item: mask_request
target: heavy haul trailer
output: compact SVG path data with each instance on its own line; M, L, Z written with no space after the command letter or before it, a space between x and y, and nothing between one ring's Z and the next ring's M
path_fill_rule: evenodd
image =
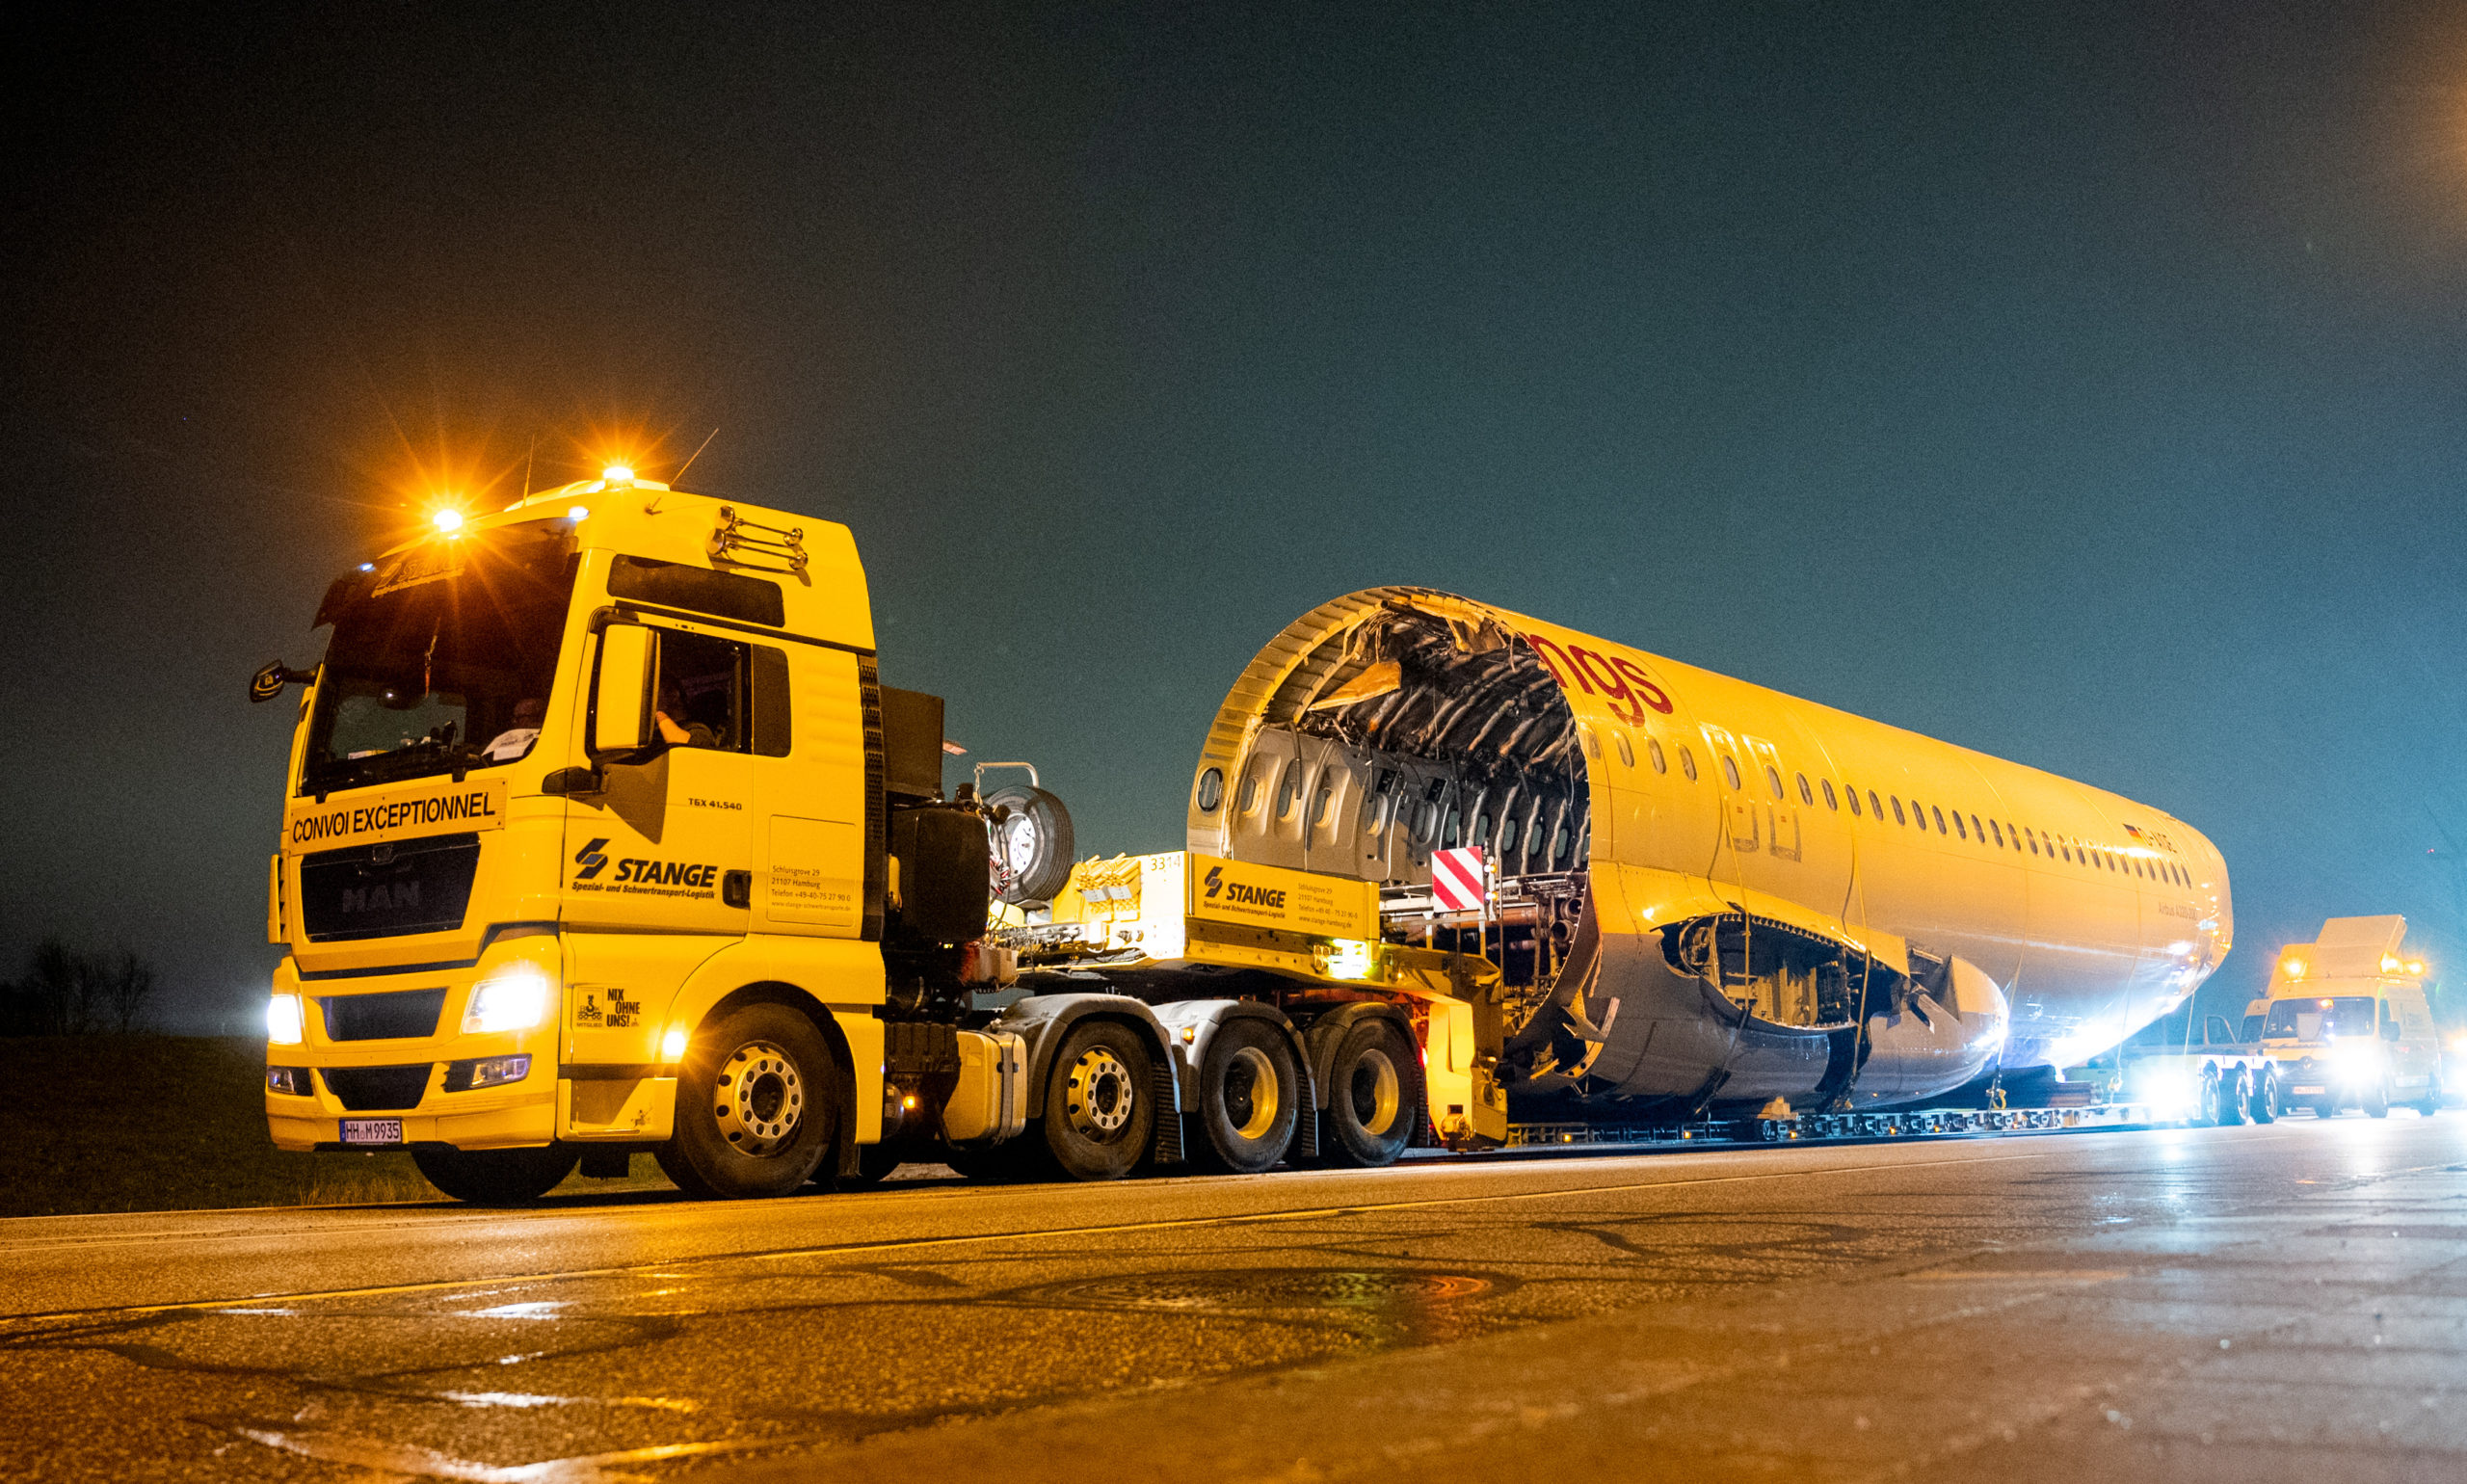
M526 1200L573 1169L612 1174L644 1148L688 1191L764 1195L930 1156L986 1176L1037 1167L1096 1179L1182 1157L1242 1171L1292 1157L1381 1164L1419 1135L1459 1147L1505 1141L1514 1118L1677 1126L1792 1105L1872 1112L2078 1060L2186 997L2227 949L2230 916L2217 853L2190 828L2116 796L1440 593L1379 589L1324 605L1271 642L1241 677L1210 730L1191 786L1186 852L1071 865L1060 804L1036 787L942 792L940 702L879 685L865 577L846 528L692 495L615 470L409 542L335 580L316 619L334 630L316 671L261 671L257 700L302 681L281 847L270 865L269 938L285 947L269 1008L268 1125L286 1149L406 1146L439 1188L469 1200ZM1496 879L1477 909L1442 908L1431 888L1433 851L1481 848Z

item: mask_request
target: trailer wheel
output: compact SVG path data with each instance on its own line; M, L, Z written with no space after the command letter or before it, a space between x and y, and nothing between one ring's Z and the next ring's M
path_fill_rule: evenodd
M1007 868L1008 885L997 893L1002 901L1012 905L1048 900L1068 885L1075 846L1069 811L1055 795L1030 785L1012 785L986 796L987 809L1004 815L994 827L996 865Z
M480 1206L507 1206L530 1204L559 1183L573 1170L581 1152L573 1145L552 1144L544 1147L503 1150L465 1151L437 1146L422 1146L412 1150L412 1160L422 1175L442 1193L458 1201Z
M1070 1031L1053 1060L1042 1120L1045 1146L1065 1176L1079 1180L1117 1179L1128 1174L1148 1151L1153 1138L1156 1112L1151 1093L1151 1057L1141 1035L1118 1021L1091 1020Z
M2278 1079L2274 1070L2265 1070L2253 1089L2247 1108L2251 1122L2261 1126L2274 1123L2283 1110Z
M1407 1147L1419 1114L1421 1095L1419 1059L1409 1039L1391 1020L1368 1017L1348 1027L1331 1062L1329 1114L1322 1127L1322 1158L1333 1165L1376 1168L1393 1163Z
M1220 1025L1210 1039L1199 1080L1197 1115L1206 1136L1196 1162L1229 1173L1255 1174L1268 1170L1285 1157L1297 1126L1300 1076L1289 1043L1274 1024L1256 1019L1234 1019Z
M807 1017L782 1004L746 1005L698 1032L680 1067L675 1137L654 1152L660 1167L681 1190L704 1198L772 1196L793 1192L814 1178L835 1145L838 1111L845 1100L842 1075L820 1033Z

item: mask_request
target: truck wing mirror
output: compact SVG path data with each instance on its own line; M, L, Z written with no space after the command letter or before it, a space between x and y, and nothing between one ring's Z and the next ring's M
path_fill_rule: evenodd
M252 702L262 702L277 698L289 684L313 682L317 673L313 670L305 672L294 670L278 660L269 663L250 677L250 698Z
M590 751L593 757L642 751L653 742L652 688L656 678L658 649L655 636L647 626L631 623L609 623L601 632L597 674L595 687Z

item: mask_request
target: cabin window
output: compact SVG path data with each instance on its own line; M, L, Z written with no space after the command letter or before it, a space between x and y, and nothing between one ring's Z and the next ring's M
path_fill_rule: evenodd
M1812 787L1804 773L1795 775L1796 786L1804 804L1812 807L1815 802L1815 795Z
M1614 734L1615 747L1623 765L1630 768L1634 767L1635 759L1631 745L1627 735L1623 732Z
M1859 790L1854 786L1845 785L1844 790L1846 796L1850 809L1854 816L1862 816L1864 812L1861 806Z
M1867 796L1870 813L1880 822L1884 816L1885 808L1877 793L1873 790L1870 789Z
M1983 842L1986 838L1986 833L1980 824L1978 816L1974 813L1970 817L1973 836Z
M1223 790L1223 776L1221 768L1211 767L1203 772L1197 787L1197 807L1202 813L1213 812L1221 802Z
M1281 778L1276 799L1275 815L1280 821L1290 816L1301 793L1302 782L1302 764L1298 759L1288 763Z
M1260 786L1259 768L1256 764L1246 771L1239 788L1236 807L1239 811L1249 814L1258 805Z
M1667 774L1667 760L1663 750L1658 739L1648 737L1646 745L1648 758L1657 774Z
M1952 816L1952 820L1957 837L1967 840L1968 836L1961 812L1957 809Z
M1838 811L1840 805L1835 788L1830 780L1820 780L1820 786L1828 808ZM1853 810L1856 811L1855 792L1853 798Z
M1786 800L1785 788L1777 769L1768 763L1764 769L1771 794L1777 801Z
M1936 832L1941 835L1947 833L1945 817L1940 807L1931 806L1929 811L1932 815Z
M1897 823L1904 825L1908 822L1904 814L1902 803L1897 796L1893 796L1892 803L1893 812Z
M1684 744L1679 747L1680 759L1684 776L1690 783L1698 780L1698 769L1690 750Z
M2039 854L2041 849L2038 837L2034 832L2029 832L2028 836L2029 847L2031 854Z
M1736 791L1742 786L1739 773L1734 759L1726 754L1718 755L1728 787Z
M1588 759L1599 760L1602 755L1599 740L1590 728L1581 725L1578 728L1583 753Z
M1990 819L1988 823L1993 835L1993 843L1999 848L2003 848L2005 843L2004 835L1999 822Z

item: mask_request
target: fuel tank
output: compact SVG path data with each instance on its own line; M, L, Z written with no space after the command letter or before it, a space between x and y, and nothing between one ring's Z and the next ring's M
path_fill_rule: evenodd
M1199 852L1380 882L1383 930L1391 939L1488 953L1505 976L1499 1075L1521 1119L1606 1102L1638 1119L1729 1113L1767 1104L1880 1106L1926 1100L2004 1070L2075 1064L2188 998L2229 949L2233 921L2224 862L2207 837L2165 812L2103 789L1446 593L1396 586L1353 593L1307 613L1261 649L1231 690L1203 745L1187 802L1188 845ZM1433 888L1433 854L1480 851L1488 899L1470 907Z

